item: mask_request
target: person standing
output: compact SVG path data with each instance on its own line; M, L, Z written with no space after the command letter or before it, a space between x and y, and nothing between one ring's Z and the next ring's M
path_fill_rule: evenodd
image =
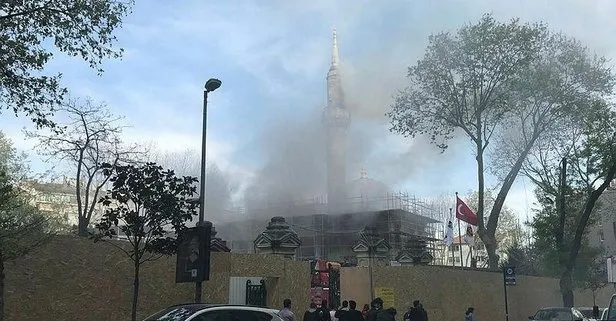
M345 299L342 303L342 307L338 310L336 311L335 316L337 318L340 320L344 320L344 313L348 311L349 309L349 302L346 300Z
M370 309L370 308L369 304L364 304L364 306L361 312L364 318L365 321L367 318L367 314Z
M371 309L367 312L366 317L366 321L377 321L377 315L382 311L383 307L383 301L380 297L376 297L371 303Z
M349 304L349 310L344 312L344 319L340 320L342 321L364 321L364 317L360 311L356 310L357 306L356 302L350 299Z
M395 317L397 312L394 307L389 307L391 308L383 309L378 312L376 317L376 321L395 321Z
M407 311L403 316L403 321L415 321L416 319L415 317L416 313L416 309L414 305L409 304L408 310Z
M423 306L418 300L417 302L417 306L416 306L418 318L416 319L419 321L428 321L427 311L423 308Z
M322 300L321 306L319 309L318 308L321 321L331 321L331 317L330 312L328 308L328 301L326 300Z
M331 321L339 321L339 319L337 316L336 318L337 308L333 303L330 303L330 309L329 314L330 312L330 317Z
M466 312L464 321L476 321L474 314L474 309L473 307L469 307Z
M279 311L279 316L285 321L295 321L295 317L294 314L291 309L291 300L287 298L283 302L283 309Z
M305 312L303 317L303 321L320 321L319 312L318 310L317 312L317 307L316 303L312 302L313 303L310 303L309 309L306 311Z

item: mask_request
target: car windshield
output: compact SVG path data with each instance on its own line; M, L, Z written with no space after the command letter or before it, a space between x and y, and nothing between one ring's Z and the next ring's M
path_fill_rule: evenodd
M177 306L175 307L171 307L161 311L151 316L143 321L185 321L196 312L202 308L199 306Z
M570 321L573 319L571 310L561 309L545 309L543 310L539 310L536 314L533 319L537 321Z
M583 315L584 317L588 318L592 318L593 316L593 312L592 308L587 308L583 309L579 309L579 310Z

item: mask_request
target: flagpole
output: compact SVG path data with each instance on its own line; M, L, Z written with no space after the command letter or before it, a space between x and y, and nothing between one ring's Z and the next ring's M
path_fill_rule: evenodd
M458 194L459 193L455 192L456 198L456 217L458 228L458 233L459 231L458 238L458 245L460 253L460 258L461 268L464 269L464 262L462 250L462 238L460 225L460 221L458 217L458 211L457 204Z
M452 258L452 266L455 267L455 255L453 241L453 230L452 233L452 244L450 247ZM448 223L453 219L452 208L450 208L450 215ZM447 229L449 229L449 226L447 226Z
M473 268L473 247L475 242L474 237L474 232L473 235L473 244L469 244L470 253L469 251L470 259L470 267Z
M460 256L461 268L464 269L464 263L462 249L462 240L460 224L460 220L458 219L457 218L458 232L459 232L458 239L459 244L458 244L460 252Z

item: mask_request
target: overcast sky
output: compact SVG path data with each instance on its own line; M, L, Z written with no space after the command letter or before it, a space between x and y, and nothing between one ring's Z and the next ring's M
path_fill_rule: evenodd
M353 112L354 125L372 126L373 137L355 137L351 142L363 152L349 164L359 178L359 165L365 165L370 177L423 197L451 195L456 191L466 195L477 187L473 155L466 141L455 142L447 153L441 154L424 141L410 142L388 133L384 115L393 93L404 86L406 67L413 64L424 51L430 33L454 29L466 23L477 21L482 14L490 12L500 19L519 17L524 21L545 21L553 29L562 31L581 40L598 53L612 58L615 54L616 1L560 0L493 1L487 0L451 1L358 0L266 1L138 0L134 10L117 33L120 44L127 51L123 59L104 63L105 73L99 77L82 61L58 55L49 66L49 72L63 72L63 82L76 96L88 96L108 103L115 113L123 115L133 127L124 134L129 141L155 141L159 149L170 150L200 149L201 88L208 78L217 77L223 81L223 86L209 97L208 158L231 172L239 179L248 181L263 167L268 155L261 152L264 132L273 126L316 114L326 103L326 75L331 54L332 28L337 27L345 86ZM30 151L35 169L42 170L46 167L31 152L34 142L25 141L20 129L31 124L5 113L0 119L0 126L21 150ZM532 206L532 184L519 179L506 202L524 218Z

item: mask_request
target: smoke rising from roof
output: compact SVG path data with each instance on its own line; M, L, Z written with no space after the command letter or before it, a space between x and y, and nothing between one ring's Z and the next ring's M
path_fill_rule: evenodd
M206 186L205 215L206 219L218 223L232 219L236 216L237 212L233 211L232 196L237 190L239 184L229 172L222 169L214 162L209 162L206 168ZM200 153L193 150L186 150L181 152L166 152L162 153L158 152L153 153L152 160L164 168L173 170L177 176L187 176L200 177ZM200 183L197 186L197 193L200 193ZM194 196L198 197L198 194Z
M395 189L406 182L428 165L432 167L447 161L447 154L443 154L425 138L421 137L410 140L406 140L389 132L389 124L385 114L393 100L393 94L406 86L405 69L412 61L408 60L406 55L395 57L398 63L374 64L374 57L363 57L354 61L344 60L344 40L339 40L342 60L342 81L345 93L346 108L351 112L351 125L348 134L347 171L347 183L360 178L360 168L365 167L370 178L382 181ZM265 163L260 169L245 194L246 200L259 200L263 203L286 203L326 195L326 130L321 121L322 107L314 106L308 114L297 113L280 118L278 122L270 124L262 136L257 140L255 148L259 149L264 153ZM323 65L322 106L326 105L327 87L325 77L328 66ZM339 35L339 39L343 39L344 35ZM379 68L386 64L388 68Z

